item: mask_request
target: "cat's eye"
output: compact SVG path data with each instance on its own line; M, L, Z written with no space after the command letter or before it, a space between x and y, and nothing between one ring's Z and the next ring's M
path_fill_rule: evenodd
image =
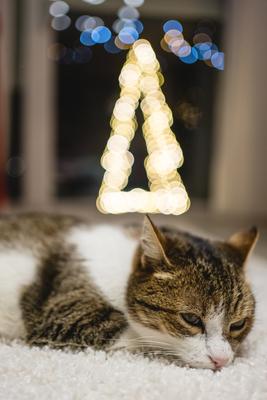
M203 326L202 320L196 315L192 313L182 313L180 314L184 321L189 324L193 326L199 327L202 328Z
M236 331L241 330L245 325L246 321L245 317L244 319L242 319L236 322L231 324L230 327L230 331Z

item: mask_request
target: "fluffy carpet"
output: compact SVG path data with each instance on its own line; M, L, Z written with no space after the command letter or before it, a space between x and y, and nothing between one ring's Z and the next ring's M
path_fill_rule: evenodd
M147 400L151 399L178 400L205 400L267 400L267 262L254 257L249 264L249 272L257 299L257 318L255 327L247 341L244 356L236 358L234 364L216 373L209 370L201 370L182 368L172 364L167 364L158 360L151 360L135 355L119 352L108 356L103 352L96 352L89 350L82 353L74 354L46 349L31 348L19 343L0 343L0 400L30 400L34 399L43 400L95 400L130 399Z

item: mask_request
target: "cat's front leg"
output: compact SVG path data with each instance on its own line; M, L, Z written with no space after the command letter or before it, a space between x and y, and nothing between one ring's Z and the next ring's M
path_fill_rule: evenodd
M81 349L91 346L96 349L107 349L111 347L128 325L124 314L108 303L102 294L92 282L84 270L81 261L65 250L57 248L56 252L50 254L41 267L39 275L34 283L26 288L21 300L21 306L26 333L26 341L32 345L48 345L59 348L68 347Z
M70 293L53 297L49 300L38 317L35 322L31 321L28 325L27 340L31 345L48 345L59 348L68 347L82 349L90 346L96 349L110 349L115 343L127 326L127 322L123 314L106 303L101 299L90 296L85 292L77 290Z

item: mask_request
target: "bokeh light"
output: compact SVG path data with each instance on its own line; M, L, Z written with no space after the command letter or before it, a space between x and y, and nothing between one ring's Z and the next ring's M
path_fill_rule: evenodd
M83 0L84 2L94 5L98 5L103 3L107 0Z
M123 19L116 19L113 24L112 27L113 31L117 33L118 34L122 29L126 27L130 27L135 28L135 25L133 20Z
M75 28L81 32L87 30L92 30L99 26L104 26L104 21L99 17L94 16L82 15L75 21Z
M119 18L122 19L137 20L139 17L139 13L137 9L133 7L129 6L124 6L119 9L118 14Z
M112 37L111 38L108 42L107 41L104 45L105 50L109 53L113 54L117 54L122 51L121 50L121 49L117 47L114 41L114 39L116 38Z
M85 34L81 34L80 39L81 43L87 46L91 46L96 43L103 44L105 49L108 53L116 54L122 50L127 50L138 39L144 28L143 24L139 19L139 11L135 8L141 6L144 2L144 0L124 0L125 5L118 10L118 19L115 20L112 26L113 31L118 35L114 38L113 38L109 28L105 27L104 21L101 18L83 15L76 19L75 24L76 29ZM100 4L100 2L86 1L91 4Z
M90 31L83 31L80 36L80 41L83 45L88 46L92 46L96 44L96 43L92 38L92 32Z
M170 30L176 30L180 32L183 32L183 27L181 23L179 21L175 20L168 20L168 21L164 23L163 28L164 32L168 32Z
M76 29L80 31L81 32L85 30L86 30L85 25L85 21L89 18L91 18L87 15L82 15L76 19L75 24Z
M181 36L173 38L169 41L168 46L169 50L174 54L178 56L181 48L182 46L186 47L185 41L184 41L183 37L179 37ZM188 45L187 46L188 48Z
M183 156L182 151L171 128L173 121L172 112L166 103L164 95L160 89L164 81L156 56L150 44L146 39L136 40L129 52L127 59L120 73L119 80L121 89L120 98L116 101L111 121L112 131L104 153L101 159L101 165L106 170L96 203L99 210L104 213L145 212L171 214L177 215L186 211L190 204L189 199L177 170L183 164ZM121 191L126 187L134 160L133 154L129 151L130 143L134 136L137 126L135 112L141 98L142 100L140 105L144 116L143 132L147 147L148 153L144 163L149 182L150 192L138 188L125 192Z
M127 50L132 46L127 44L126 44L122 42L121 41L119 37L120 36L116 36L114 40L115 45L120 49L123 50Z
M195 63L198 59L198 54L197 50L193 47L190 46L190 53L184 56L180 56L180 60L187 64L191 64Z
M144 27L143 23L139 20L134 20L135 29L136 29L139 35L143 32L144 28Z
M194 46L192 47L184 38L183 33L183 28L180 22L176 20L167 20L163 26L164 36L160 43L161 47L164 51L171 52L177 56L178 56L181 61L188 64L192 64L199 60L204 61L208 66L223 70L224 68L224 53L219 52L217 46L212 42L211 35L213 33L214 27L211 23L210 28L202 29L206 25L201 22L198 27L198 28L193 37ZM211 60L213 56L213 63Z
M70 17L66 15L61 15L63 16L55 17L53 18L51 22L51 26L54 30L61 31L65 30L66 29L71 25L71 21Z
M120 41L125 44L133 44L139 37L139 35L135 28L130 27L126 27L122 29L121 29L118 36L119 36Z
M114 21L112 28L117 35L113 37L109 28L105 27L104 21L99 17L86 15L82 15L75 20L75 28L81 32L80 41L85 46L92 46L97 43L103 44L106 51L112 54L116 54L123 50L129 49L139 38L144 28L143 24L139 19L139 12L137 8L143 6L144 0L124 0L125 5L118 10L118 19ZM166 21L163 25L164 36L160 43L161 48L167 52L171 52L177 56L184 63L191 64L199 60L203 61L209 66L220 70L224 70L224 55L212 41L211 37L215 31L215 27L212 21L200 21L194 34L192 47L185 39L183 35L183 25L177 20L172 19ZM51 24L52 28L58 31L62 31L68 28L71 24L71 19L67 14L70 8L66 1L60 0L53 1L49 8L49 11L52 17ZM60 51L50 49L49 58L59 60L62 58ZM146 74L155 70L157 62L153 65L143 60L143 64L146 65ZM102 4L106 0L82 0L93 5ZM71 50L68 50L68 57Z
M166 42L164 38L162 38L160 42L160 45L163 50L167 52L172 52L171 48L169 46Z
M184 38L182 33L180 31L173 29L172 29L165 33L164 38L164 39L167 44L170 44L172 40L177 39L181 40L182 43L184 39Z
M92 40L96 43L105 43L109 41L111 37L111 32L108 27L103 26L99 26L92 30L91 36Z
M132 28L136 30L139 35L141 34L144 28L144 27L141 21L139 20L120 19L116 19L118 20L115 20L112 26L112 28L118 35L122 29L127 28Z
M224 68L224 53L222 52L215 52L211 57L211 62L214 67L220 70L223 70Z
M144 4L144 0L124 0L124 3L129 6L134 7L139 7L143 5Z
M49 10L50 15L51 15L54 17L59 17L63 16L69 12L69 5L64 1L55 1L50 5Z
M171 52L177 56L181 57L185 57L191 53L191 47L185 40L182 32L183 28L180 22L175 20L168 20L163 26L163 31L165 32L163 40L161 43L161 47L166 51Z
M185 41L183 41L183 42L179 48L177 52L177 54L180 58L184 57L188 57L186 56L190 55L191 51L191 47L189 43Z
M194 44L200 43L211 42L212 42L212 41L211 37L207 34L202 32L203 33L198 33L193 36L193 40Z
M204 60L208 60L211 59L212 55L218 52L218 47L213 43L211 43L210 46L210 48L204 52L203 57Z
M210 52L212 45L213 44L209 42L205 42L203 43L198 43L194 45L194 47L196 50L197 51L199 60L206 60L210 58Z
M105 25L103 20L99 17L95 16L92 16L88 18L84 21L84 26L85 30L92 30L100 26L104 26Z

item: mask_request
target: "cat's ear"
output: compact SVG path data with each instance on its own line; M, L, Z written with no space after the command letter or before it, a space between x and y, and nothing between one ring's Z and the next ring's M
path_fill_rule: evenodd
M150 259L156 261L163 261L167 262L167 258L164 247L165 247L165 240L164 236L154 224L148 215L146 215L144 220L142 232L141 237L141 245L144 255Z
M256 243L259 236L258 231L256 227L252 227L251 229L247 231L243 231L236 233L229 238L228 243L233 247L238 250L242 257L242 259L243 263L244 263L255 246Z

